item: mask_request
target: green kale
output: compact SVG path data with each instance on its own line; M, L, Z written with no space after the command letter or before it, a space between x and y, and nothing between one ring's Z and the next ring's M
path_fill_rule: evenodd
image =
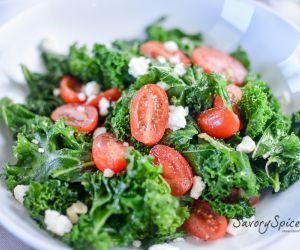
M86 174L82 183L92 200L92 204L88 214L81 217L70 233L64 236L64 240L69 244L77 249L84 249L92 247L103 250L108 249L110 245L119 246L129 245L134 240L139 239L143 241L158 237L162 237L174 234L188 216L188 210L184 207L180 207L179 200L171 195L169 185L160 177L161 168L152 165L152 157L148 156L143 156L137 151L132 148L129 148L126 156L127 166L124 172L120 173L113 178L105 178L101 172L97 172L92 174ZM102 243L100 239L105 239Z
M66 182L62 182L58 180L48 180L42 183L32 181L29 185L29 189L26 193L24 201L24 205L30 213L31 217L41 223L43 222L44 214L45 210L50 209L55 210L61 213L65 213L66 209L72 205L72 204L78 200L78 192L71 189L69 184Z
M112 44L113 48L114 48L120 51L124 51L132 55L139 55L139 49L141 42L142 41L136 40L115 40Z
M200 139L205 141L200 144L192 145L186 150L182 152L185 157L192 167L197 175L201 176L206 184L206 187L202 196L203 199L208 201L214 210L227 218L244 217L248 217L254 214L254 209L247 203L247 199L257 194L258 188L256 181L256 177L251 168L248 156L244 153L239 152L205 134L199 134ZM242 188L245 192L245 197L238 199L236 203L232 204L225 203L224 199L230 195L232 188Z
M292 116L292 119L291 132L295 133L299 138L300 136L300 112L296 112L298 113L294 113Z
M239 46L236 50L231 53L232 58L233 57L242 63L244 67L248 70L250 70L250 66L251 66L249 58L247 52L244 50Z
M29 94L27 97L27 101L26 106L33 112L42 115L49 115L54 109L63 104L62 100L58 97L53 95L53 90L58 87L58 82L51 77L50 75L30 72L28 68L23 65L22 67L23 73L30 90Z
M154 40L163 42L170 41L175 41L179 47L179 49L185 53L186 55L191 56L193 51L196 47L200 47L202 44L202 34L198 33L194 34L188 34L182 31L181 29L175 28L167 30L167 29L163 27L163 23L166 19L167 18L163 17L158 20L146 28L147 38L147 40Z

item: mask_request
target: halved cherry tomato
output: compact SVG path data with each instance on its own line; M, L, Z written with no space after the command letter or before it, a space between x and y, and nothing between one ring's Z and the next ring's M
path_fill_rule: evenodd
M97 125L98 121L98 112L96 108L88 106L85 106L77 104L67 104L57 108L53 111L51 115L51 120L56 121L60 118L66 118L65 124L66 122L66 124L78 129L79 131L88 133L89 132L93 131Z
M61 97L65 103L82 103L85 101L80 100L78 96L78 95L80 92L82 87L79 81L75 78L71 76L63 76L61 80L60 81L60 93Z
M236 103L241 99L243 94L241 89L237 86L233 84L229 84L231 85L226 86L227 91L230 98L230 100L232 104ZM224 105L222 98L218 95L214 98L213 107L223 107Z
M86 101L86 105L93 106L97 108L99 108L99 103L102 98L105 98L111 102L113 101L117 101L120 97L121 95L121 91L117 88L112 88L107 90L103 92L102 92L93 99L87 102Z
M163 136L168 124L168 98L165 92L162 88L155 84L146 84L136 93L131 102L130 113L130 121L131 133L134 138L139 141L146 145L150 146L156 144Z
M207 202L200 200L196 200L193 206L192 211L190 216L184 223L182 227L185 231L192 235L205 240L215 240L223 237L226 233L228 223L225 217L221 216L217 213L212 211L210 206Z
M92 149L92 155L96 166L99 170L103 172L107 168L111 169L115 173L117 173L124 169L126 165L126 160L123 158L126 154L128 147L124 145L121 141L117 140L113 134L109 133L105 133L96 137L93 142Z
M193 183L193 175L191 167L185 159L179 152L172 148L164 145L155 145L150 151L150 155L154 156L154 164L159 165L161 164L163 168L163 172L162 174L163 178L167 181L170 186L172 195L179 196L185 194L192 187Z
M217 107L205 111L199 115L196 119L197 119L197 123L200 129L207 134L216 138L222 139L226 139L230 137L238 131L239 131L240 125L240 121L237 115L232 111L231 111L225 107Z
M254 206L258 204L260 200L260 194L257 195L252 197L250 197L248 201L251 206Z
M244 79L247 73L247 71L244 67L239 61L227 54L223 52L216 49L205 47L195 49L192 55L192 62L200 66L207 73L216 72L225 76L227 80L234 83L238 85L242 85Z
M175 56L175 57L178 56L179 60L184 64L189 64L190 62L189 58L181 51L179 50L172 52L169 51L165 48L163 43L156 41L149 41L141 45L140 50L141 53L151 58L153 58L155 59L160 56L165 58L168 59Z

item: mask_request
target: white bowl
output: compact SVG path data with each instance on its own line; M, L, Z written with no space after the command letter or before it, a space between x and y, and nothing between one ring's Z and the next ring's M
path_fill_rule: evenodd
M38 57L37 44L45 37L53 38L64 50L70 44L76 41L90 45L95 42L108 42L117 38L132 38L143 35L144 27L160 16L165 15L170 16L167 25L171 26L176 25L190 31L203 31L207 43L225 51L231 51L240 45L249 52L253 69L263 73L263 78L268 81L276 96L283 94L291 96L292 102L284 106L283 110L290 112L300 109L300 60L299 31L290 24L267 9L247 1L231 0L184 0L153 0L149 1L131 0L98 0L66 0L62 1L54 0L52 1L42 1L23 12L0 28L0 97L9 96L18 102L24 100L26 90L24 86L19 64L24 63L34 70L41 69L40 61ZM62 243L54 239L44 231L40 230L23 209L6 189L1 181L0 192L0 223L12 233L36 249L59 250L70 249ZM201 241L191 240L176 244L182 249L224 249L275 249L285 238L292 247L298 240L297 233L291 234L279 232L275 229L269 229L266 234L259 234L256 228L238 237L226 237L218 241L205 243ZM257 208L257 220L272 220L277 213L282 218L299 219L299 208L300 204L299 191L300 183L296 183L288 191L273 195L266 195ZM11 139L2 125L0 137L0 165L12 160Z

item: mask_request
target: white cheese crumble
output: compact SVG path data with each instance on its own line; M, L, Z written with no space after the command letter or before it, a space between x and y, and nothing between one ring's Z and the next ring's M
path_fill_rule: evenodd
M110 104L109 100L104 97L99 101L99 112L101 116L105 116L108 115L108 110L110 106Z
M167 62L166 58L162 56L159 56L156 58L159 63L164 64Z
M94 139L98 136L107 132L107 129L104 127L99 127L94 131L93 135L93 139Z
M175 106L171 105L169 106L169 110L168 127L173 131L175 131L185 127L187 123L185 117L188 116L189 111L187 106L185 108L182 106Z
M136 241L133 241L132 245L134 246L132 247L139 248L142 244L142 242L138 240L134 240Z
M241 143L237 145L236 150L240 152L249 153L253 152L255 150L256 146L256 145L252 138L248 136L247 136L243 137L243 138Z
M205 188L205 184L200 176L194 176L193 179L193 185L191 190L190 195L192 198L197 199L201 196L202 193Z
M113 177L115 173L114 172L114 171L108 168L106 168L103 173L103 176L107 178L109 178Z
M79 201L76 201L78 202L72 204L68 209L67 207L66 213L70 221L74 224L79 220L79 215L82 214L86 214L88 210L87 206L83 203Z
M86 100L88 103L97 97L95 96L97 95L92 95L88 96L87 100Z
M73 226L71 222L66 215L62 215L58 212L54 210L47 209L45 212L45 216L44 221L47 230L52 232L57 235L62 236L66 233L69 233L71 230Z
M129 67L128 71L130 75L134 76L136 78L140 76L148 73L149 65L150 61L151 63L150 59L148 59L144 57L132 57L130 61L128 67L129 65Z
M172 52L176 52L178 50L178 46L176 42L174 41L168 41L164 43L164 47L167 51Z
M100 91L100 86L96 81L92 81L90 82L89 82L85 85L84 90L85 93L87 97L94 96L96 96Z
M149 250L180 250L178 247L172 246L168 244L164 243L165 244L157 244L150 247Z
M179 55L176 55L169 58L169 60L170 62L174 64L178 64L181 63Z
M166 91L171 88L170 87L166 82L161 81L157 82L156 84L162 88L162 89Z
M179 76L183 76L186 72L186 70L183 63L179 63L175 65L174 69L174 73Z
M83 106L78 106L77 109L77 111L82 113L83 112L85 111L85 107Z
M253 216L249 218L244 218L241 220L240 221L236 219L230 219L229 224L228 222L227 233L228 233L234 236L247 232L249 229L249 227L243 226L242 222L243 223L247 222L245 223L250 224L248 223L255 220L255 217Z
M24 200L24 197L29 188L29 186L27 185L18 185L14 188L13 193L15 198L19 203L23 204Z
M39 143L40 142L36 139L34 139L33 138L32 143L38 145Z
M40 153L44 153L45 152L44 148L38 148L38 152Z
M85 93L81 93L83 92L77 94L77 95L80 101L85 101L86 100L86 96Z
M56 88L54 89L53 90L53 95L55 96L59 96L60 94L60 89Z

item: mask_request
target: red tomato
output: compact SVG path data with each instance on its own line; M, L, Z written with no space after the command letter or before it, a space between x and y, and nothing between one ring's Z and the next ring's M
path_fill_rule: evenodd
M201 130L211 136L221 139L226 139L230 137L238 131L239 131L240 125L240 121L237 115L232 111L224 107L215 107L217 108L212 108L203 112L196 118L197 122L198 125Z
M192 212L190 216L184 223L182 227L185 231L192 235L205 240L215 240L223 237L226 233L228 223L225 217L221 216L217 213L212 211L209 204L207 202L200 200L196 200L193 206Z
M236 203L237 199L238 201L239 195L239 189L235 188L232 188L231 191L230 195L224 198L224 202L230 204Z
M180 61L184 64L189 64L190 62L189 58L181 51L179 50L172 52L169 51L165 48L163 43L156 41L149 41L141 45L140 50L141 53L151 58L153 58L155 59L160 56L165 58L168 59L175 56L178 56Z
M163 136L168 124L168 98L165 92L162 88L155 84L146 84L136 93L131 102L130 113L130 121L131 133L134 138L139 141L148 146L156 144Z
M79 81L75 78L71 76L64 76L60 81L60 93L61 97L65 103L79 103L79 104L84 102L79 99L78 95L81 90L82 87Z
M229 84L231 85L226 86L227 91L230 98L231 103L236 103L242 98L242 94L243 94L241 89L237 86L233 84ZM213 107L223 107L224 105L222 98L218 95L214 98Z
M110 89L105 91L101 93L93 99L87 102L86 101L86 105L93 106L97 108L99 108L98 103L99 105L99 101L103 98L105 98L111 102L113 101L117 101L120 97L121 95L121 91L117 88L112 88Z
M92 153L93 159L98 169L103 172L107 168L111 169L115 173L117 173L124 169L126 165L126 161L124 157L127 151L127 147L121 141L117 140L113 134L109 133L105 133L96 137L93 142L92 149Z
M66 118L65 124L66 122L66 124L78 129L79 131L84 132L88 132L86 133L93 131L97 125L98 121L98 112L96 108L88 106L85 106L77 104L67 104L59 107L54 110L51 115L51 120L56 121L60 118Z
M167 181L170 186L172 195L179 196L185 194L192 187L193 183L193 175L192 170L188 163L185 159L179 152L172 148L164 145L155 145L150 151L150 155L154 156L154 164L157 165L161 164L163 168L163 172L162 174L163 178Z
M250 198L249 199L248 201L251 206L254 206L258 204L260 200L260 194L257 195Z
M221 51L212 48L204 47L194 49L192 56L192 62L200 66L207 73L216 72L225 76L227 80L234 83L238 85L242 85L244 79L247 73L247 71L244 67L239 61L227 54Z

